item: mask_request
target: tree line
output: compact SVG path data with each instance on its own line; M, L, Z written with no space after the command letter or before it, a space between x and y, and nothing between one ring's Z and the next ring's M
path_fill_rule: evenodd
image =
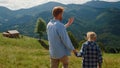
M37 23L36 21L35 33L37 33L39 38L38 40L42 46L46 49L50 48L49 47L49 45L44 41L44 37L46 32L46 23L42 18L38 18ZM98 40L100 42L97 42L102 51L106 53L120 53L120 48L114 47L107 47L103 44L105 43L102 43L102 42ZM79 42L77 39L76 37L75 39L75 37L70 30L69 32L68 30L68 34L72 43L75 48L76 49L80 49L82 45L86 40L84 39Z

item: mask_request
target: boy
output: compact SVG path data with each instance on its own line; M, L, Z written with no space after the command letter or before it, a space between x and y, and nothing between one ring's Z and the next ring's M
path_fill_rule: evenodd
M82 67L83 68L98 68L96 67L101 68L102 62L102 56L100 48L98 46L95 41L96 41L97 36L95 32L88 32L87 35L87 41L84 43L83 43L82 47L79 54L78 52L76 55L78 57L82 57L83 58Z

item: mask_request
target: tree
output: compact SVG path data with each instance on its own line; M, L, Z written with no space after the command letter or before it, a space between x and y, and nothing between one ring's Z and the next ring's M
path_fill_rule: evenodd
M72 33L73 32L68 31L68 34L72 43L75 48L78 48L79 46L79 44L77 40Z
M46 22L41 18L39 18L36 23L35 32L39 34L39 38L41 39L46 31Z
M99 46L102 52L105 52L105 47L103 43L101 42L97 42L97 43Z
M79 43L79 49L81 49L83 43L87 41L85 40L81 40Z

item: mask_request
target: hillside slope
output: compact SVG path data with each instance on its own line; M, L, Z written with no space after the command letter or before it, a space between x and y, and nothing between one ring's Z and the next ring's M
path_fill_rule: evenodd
M0 33L0 68L50 68L50 59L48 50L46 50L42 47L40 45L36 39L28 37L23 36L23 38L18 39L14 39L3 37ZM103 54L104 60L103 64L103 68L119 68L120 64L119 61L120 63L120 54ZM80 68L81 66L82 61L81 60L83 59L79 58L76 58L76 57L72 55L70 58L70 63L69 68ZM61 63L60 66L59 68L61 68Z
M4 37L0 34L0 68L47 68L49 67L48 56L48 51L43 48L36 39L28 37L23 36L23 38L17 39L8 38ZM43 60L44 58L44 62Z

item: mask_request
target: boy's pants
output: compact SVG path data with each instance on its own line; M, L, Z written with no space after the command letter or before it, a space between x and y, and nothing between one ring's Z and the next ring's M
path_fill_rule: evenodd
M63 65L63 68L68 68L68 62L69 64L68 57L69 56L63 56L62 58L58 59L52 59L51 57L51 68L58 68L60 61Z

